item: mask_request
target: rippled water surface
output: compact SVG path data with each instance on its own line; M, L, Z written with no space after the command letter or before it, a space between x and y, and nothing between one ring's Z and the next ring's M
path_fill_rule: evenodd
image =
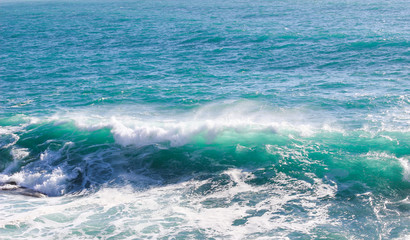
M7 0L0 3L0 239L358 239L407 239L410 234L410 3L406 1L325 1L296 0L266 1L169 1L146 0L138 1L37 1Z

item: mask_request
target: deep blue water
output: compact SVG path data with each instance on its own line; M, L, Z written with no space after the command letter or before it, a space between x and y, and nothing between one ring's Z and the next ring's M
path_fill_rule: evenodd
M0 3L0 237L6 239L360 239L407 239L410 232L410 1L312 1L308 0L256 1L121 1L6 1ZM48 195L42 198L25 197L22 193Z

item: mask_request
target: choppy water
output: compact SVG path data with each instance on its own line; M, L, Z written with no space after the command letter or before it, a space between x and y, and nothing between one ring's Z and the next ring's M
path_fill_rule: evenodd
M0 195L0 238L7 239L258 239L407 239L410 232L410 1L312 1L306 0L258 1L156 1L19 1L7 0L0 3L0 183L14 182L20 186L49 195L45 198L34 198L15 194L4 185Z

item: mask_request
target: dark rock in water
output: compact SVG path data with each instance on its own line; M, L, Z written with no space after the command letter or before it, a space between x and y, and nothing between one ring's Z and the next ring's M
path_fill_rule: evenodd
M0 193L5 193L9 194L22 195L27 196L40 198L45 197L47 197L47 195L38 191L22 186L18 185L15 181L7 181L9 182L0 183Z

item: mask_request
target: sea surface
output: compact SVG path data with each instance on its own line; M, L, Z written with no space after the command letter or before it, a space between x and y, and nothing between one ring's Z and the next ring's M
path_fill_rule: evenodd
M410 239L410 0L191 0L73 0L49 1L1 0L0 5L0 239L350 239Z

